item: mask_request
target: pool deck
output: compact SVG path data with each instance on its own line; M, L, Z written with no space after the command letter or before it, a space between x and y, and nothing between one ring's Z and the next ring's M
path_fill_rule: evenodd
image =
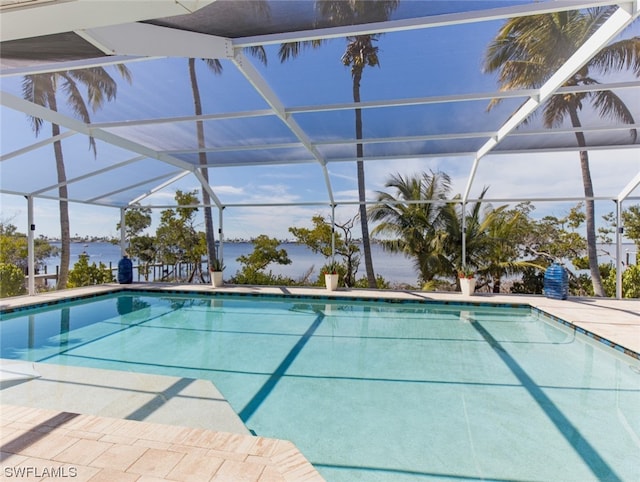
M78 481L104 482L213 481L256 481L265 482L288 481L319 481L323 479L291 442L254 436L212 431L187 427L119 419L36 408L2 404L0 414L2 445L2 467L4 480L47 480L68 479Z
M98 482L104 480L150 482L164 480L249 481L324 480L291 442L252 436L227 402L210 381L5 360L1 360L0 414L3 471L28 470L26 480L53 480L70 477L70 471L77 473L73 480ZM216 289L206 285L137 283L132 285L105 285L0 300L0 309L15 309L65 299L95 295L125 289L156 291L332 297L379 300L391 299L512 305L527 305L551 315L559 322L601 343L604 350L616 350L620 356L640 357L640 299L622 300L591 298L550 299L540 296L479 294L464 297L462 293L376 290L340 290L329 292L323 289L302 287L228 286Z

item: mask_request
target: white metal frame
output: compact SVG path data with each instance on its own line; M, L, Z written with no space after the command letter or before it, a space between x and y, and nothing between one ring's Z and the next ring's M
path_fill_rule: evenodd
M299 141L294 143L252 146L241 149L270 149L291 146L303 146L322 170L328 197L323 203L334 210L337 205L327 167L328 162L316 148L324 143L313 143L292 116L297 113L350 109L357 107L354 103L286 108L267 82L241 51L245 47L341 37L369 33L380 33L511 18L520 15L531 15L607 5L618 5L618 9L592 37L539 89L505 93L497 92L358 103L357 108L364 109L524 96L529 98L497 131L433 136L426 135L361 140L345 139L331 144L372 143L471 137L487 138L475 155L461 202L466 206L480 161L489 153L547 99L558 92L584 91L613 87L619 88L638 87L637 82L570 89L561 87L564 81L583 65L601 48L640 15L639 0L605 1L567 0L403 20L231 39L145 24L136 22L142 20L189 13L214 0L157 0L153 2L133 2L72 0L39 3L35 6L15 6L3 9L0 19L0 40L4 41L61 32L73 31L109 56L103 58L66 62L29 68L10 69L0 72L0 77L73 69L124 62L134 62L169 56L229 59L266 102L270 109L232 114L194 116L87 125L77 120L3 92L0 101L2 105L65 127L70 131L57 137L40 141L2 156L0 162L78 133L84 134L138 154L136 158L66 181L70 184L146 158L156 159L178 169L170 174L157 176L90 199L69 201L106 205L103 198L155 180L163 181L146 193L130 201L128 205L134 204L182 177L192 174L209 194L220 211L221 226L224 205L201 174L200 167L180 160L175 155L200 150L158 151L109 132L109 127L257 116L277 116ZM617 196L618 222L622 203L640 183L640 172ZM59 185L55 184L31 193L20 193L27 197L31 217L33 199ZM569 128L555 131L560 134L575 131ZM618 276L621 277L620 256L618 252ZM223 149L203 149L207 152L223 152ZM520 135L533 135L541 133L529 131ZM619 246L622 234L618 232L617 241ZM350 158L331 162L354 161ZM119 204L110 204L114 207L125 208ZM248 162L233 165L253 165ZM613 148L608 145L595 148ZM121 2L120 8L112 7ZM465 249L463 237L463 260ZM624 128L639 128L635 125Z

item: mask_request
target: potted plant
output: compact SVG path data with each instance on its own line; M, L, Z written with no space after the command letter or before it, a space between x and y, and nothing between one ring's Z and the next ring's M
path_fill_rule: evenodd
M328 291L334 291L337 289L339 277L338 269L339 263L333 261L324 267L324 271L325 285Z
M211 278L211 283L213 287L219 287L223 286L223 271L224 267L223 263L221 259L216 258L211 261L209 266Z
M464 267L458 270L458 277L462 294L466 296L470 296L474 293L476 284L475 273L473 269L466 267Z

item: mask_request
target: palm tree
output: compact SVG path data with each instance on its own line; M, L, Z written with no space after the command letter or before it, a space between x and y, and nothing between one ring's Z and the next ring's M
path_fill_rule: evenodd
M317 0L316 7L324 20L353 24L363 17L387 19L398 6L400 0L373 0L369 1L355 0ZM366 66L379 66L378 49L374 44L380 37L376 33L347 37L347 48L341 59L342 63L346 66L351 66L353 99L355 103L360 103L360 88L363 71ZM366 203L366 189L364 167L364 153L363 144L359 142L356 146L356 155L359 207L365 268L369 287L376 288L377 284L372 261ZM280 49L280 57L282 61L299 54L301 46L310 45L314 47L321 45L320 40L308 43L293 43L283 44ZM355 120L356 140L363 139L361 109L355 108Z
M524 240L531 227L527 215L527 206L519 205L515 209L501 210L492 216L487 230L487 234L490 240L489 250L485 253L478 273L492 285L492 292L500 293L502 277L525 273L527 268L544 269L544 265L523 258L526 251Z
M499 81L503 90L540 87L570 56L587 39L598 29L617 8L613 5L580 11L573 11L515 18L507 21L487 49L484 69L489 72L499 71ZM591 103L601 116L632 124L634 120L631 113L619 97L609 90L553 95L542 107L544 126L550 128L561 125L567 117L574 128L581 128L579 113L587 102ZM600 83L591 75L594 70L604 74L631 68L636 76L640 76L640 36L607 45L565 82L564 86L592 85ZM605 296L598 265L596 242L593 190L585 133L577 130L575 134L580 151L580 161L586 205L586 226L589 264L595 296ZM634 141L637 135L636 129L631 129L631 135ZM492 101L490 108L498 102Z
M371 220L378 223L372 234L392 235L392 239L382 241L383 249L391 252L402 253L414 259L414 265L423 284L433 280L436 275L447 273L449 262L441 251L434 251L433 246L439 231L444 228L442 212L446 205L451 186L450 176L441 172L424 173L407 177L397 174L391 176L386 183L386 187L395 189L396 193L378 192L377 203L368 209L368 214Z
M360 103L360 87L363 71L366 66L379 66L378 54L378 47L373 44L377 39L377 35L364 35L353 37L348 37L348 46L341 60L345 66L351 65L353 98L355 103ZM364 153L363 144L359 142L356 146L356 156L359 208L359 214L361 225L363 248L365 267L369 288L377 287L373 266L371 252L366 204L366 190L364 166ZM360 141L363 137L362 113L360 108L355 108L355 121L356 139Z
M217 261L217 253L215 249L215 239L210 196L206 189L202 189L202 201L204 205L205 236L207 249L207 254L210 267L214 265L214 261ZM202 120L197 120L196 124L198 148L199 150L198 155L201 173L205 181L209 184L209 179L207 153L202 150L206 147L204 131L204 125ZM188 67L194 106L194 111L196 116L201 116L203 112L200 92L196 70L196 65L195 58L188 58ZM221 62L217 59L202 59L211 72L217 75L222 74L223 70ZM265 64L267 63L266 53L263 47L260 46L248 47L249 52ZM262 11L268 13L268 7L264 2L259 2L255 5L261 5L267 9Z
M204 207L205 235L209 267L213 266L213 261L217 259L217 254L215 250L215 241L210 195L206 189L202 189L202 200ZM208 184L209 182L207 154L203 150L206 146L204 132L204 126L202 120L196 121L197 139L199 151L198 155L202 176ZM201 116L203 111L194 58L188 58L188 65L189 73L194 105L195 116ZM203 59L210 70L215 74L222 74L222 66L219 60L215 59Z
M488 191L488 187L484 187L477 202L471 203L468 209L460 201L462 196L458 195L451 200L457 202L452 202L443 207L441 214L442 218L442 227L439 231L432 245L435 252L441 253L448 260L447 275L456 277L459 267L468 266L477 269L483 266L487 255L491 250L492 240L488 233L506 206L495 209L489 204L483 204L482 200ZM463 260L463 252L462 248L463 236L465 243L465 257ZM464 228L462 223L463 215L465 219Z
M521 259L520 255L524 245L524 238L528 227L528 205L519 205L514 209L508 209L508 204L493 209L491 204L482 201L488 191L488 187L484 187L477 202L472 203L468 209L459 202L451 202L442 208L441 217L441 226L432 243L431 250L446 259L444 273L448 276L457 278L457 271L464 266L473 269L481 278L484 284L490 286L495 293L499 293L503 276L524 272L527 267L542 269L538 263ZM462 242L463 236L465 241L465 260L462 256ZM456 195L452 201L460 201L461 195ZM464 215L464 233L462 221Z
M115 98L117 91L117 83L103 67L95 67L86 69L38 74L25 76L22 85L24 99L48 108L53 111L58 111L57 93L60 88L66 95L66 102L77 116L85 123L90 123L89 105L94 111L101 107L105 100L110 101ZM70 260L70 228L68 204L68 188L61 141L57 140L53 144L56 166L58 183L61 236L60 267L57 288L63 289L67 286ZM29 117L34 131L38 137L43 125L43 120L36 117ZM131 80L130 74L125 65L117 65L119 72L127 81ZM52 134L54 138L60 135L60 126L52 122ZM91 136L88 140L95 157L97 153L95 141ZM87 101L83 98L80 88L81 84L87 88Z

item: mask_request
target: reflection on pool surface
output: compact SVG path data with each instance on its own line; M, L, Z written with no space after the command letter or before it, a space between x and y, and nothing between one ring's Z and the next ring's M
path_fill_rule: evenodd
M409 302L397 303L300 298L178 295L139 293L108 295L77 302L2 315L2 357L213 380L248 427L260 435L292 440L328 481L417 480L640 481L640 368L638 361L597 345L525 308Z

